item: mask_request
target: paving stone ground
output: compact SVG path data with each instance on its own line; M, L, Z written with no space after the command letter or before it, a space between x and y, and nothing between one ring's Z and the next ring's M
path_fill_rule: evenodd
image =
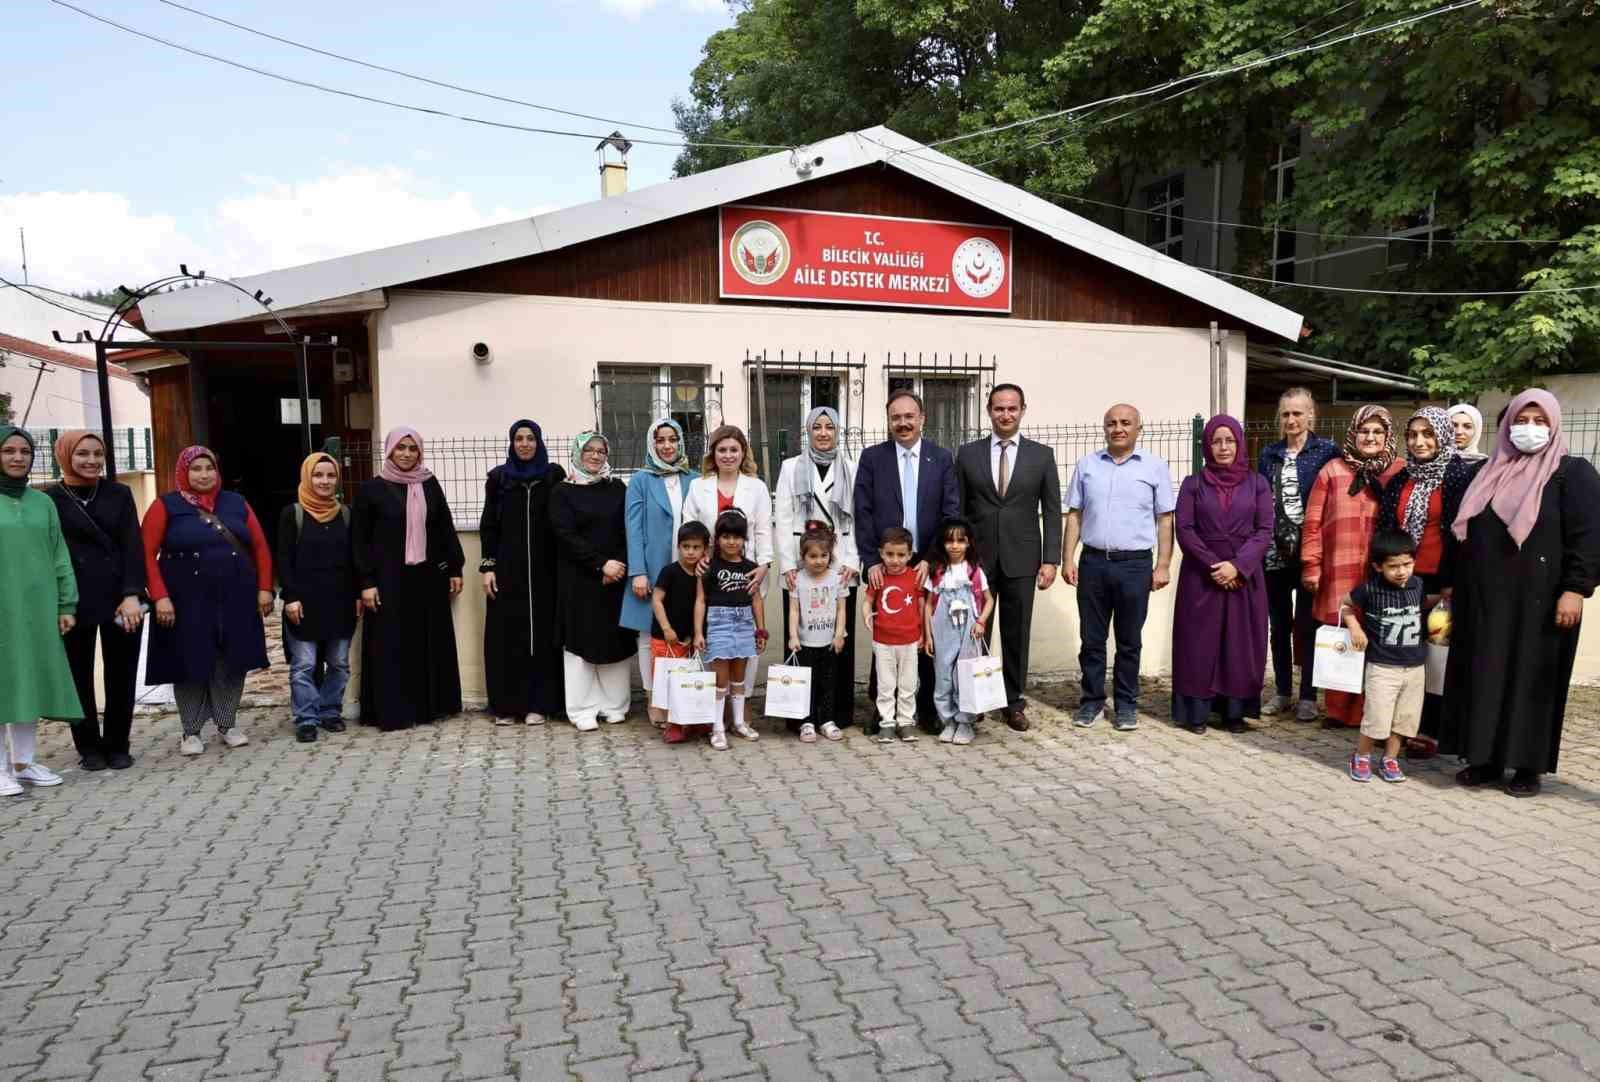
M1028 735L990 725L973 746L795 743L769 729L756 745L667 747L639 720L582 735L565 725L502 729L475 715L400 734L352 731L306 747L295 743L280 710L247 713L250 747L181 760L173 718L139 721L133 771L82 774L59 727L43 736L41 758L65 770L66 785L0 803L0 1079L134 1080L819 1079L1588 1079L1600 1068L1600 698L1579 697L1568 725L1560 775L1532 802L1453 787L1447 763L1416 764L1406 785L1353 784L1341 773L1351 738L1281 721L1244 736L1189 736L1150 714L1135 734L1071 727L1074 691L1044 688Z

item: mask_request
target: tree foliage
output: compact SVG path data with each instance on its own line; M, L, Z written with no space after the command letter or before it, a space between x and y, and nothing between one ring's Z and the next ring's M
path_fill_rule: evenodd
M1430 208L1446 242L1367 283L1386 295L1358 296L1285 288L1272 296L1307 314L1307 349L1422 376L1437 393L1454 395L1525 383L1556 372L1600 369L1600 290L1477 297L1415 297L1402 294L1600 287L1600 14L1591 0L1495 0L1234 75L950 144L942 150L1049 199L1098 192L1126 202L1139 177L1189 163L1242 162L1244 186L1236 217L1245 224L1310 223L1328 233L1386 234L1416 223ZM923 142L986 129L1431 10L1439 0L1067 0L737 0L734 25L708 39L687 100L676 105L681 130L690 138L798 145L880 122ZM1279 143L1298 130L1304 149L1292 198L1276 204L1266 183ZM1271 231L1239 229L1232 272L1267 277ZM740 159L747 151L690 147L676 163L681 175Z

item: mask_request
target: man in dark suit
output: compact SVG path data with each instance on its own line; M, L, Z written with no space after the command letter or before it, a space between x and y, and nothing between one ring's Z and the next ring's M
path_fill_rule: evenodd
M915 538L912 564L917 569L919 586L926 579L928 554L936 543L941 522L960 515L960 501L954 460L950 452L922 438L925 415L921 398L908 390L893 391L887 403L887 419L891 439L864 450L858 462L853 500L855 531L865 577L873 587L881 586L883 570L878 550L882 531L889 526L904 526ZM919 652L918 722L925 731L937 733L942 727L933 704L933 662L925 652Z
M1053 449L1018 434L1026 408L1023 390L1015 384L999 384L989 393L988 408L993 434L962 446L957 453L957 474L965 517L973 527L984 572L996 599L1001 625L1001 649L1008 704L1004 717L1011 729L1025 732L1030 726L1023 696L1027 681L1031 623L1035 592L1048 589L1056 579L1061 543L1061 490Z

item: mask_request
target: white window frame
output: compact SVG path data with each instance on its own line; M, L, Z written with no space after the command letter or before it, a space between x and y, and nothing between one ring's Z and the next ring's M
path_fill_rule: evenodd
M928 397L925 392L926 382L930 380L953 383L960 382L966 384L966 393L962 407L961 427L964 433L977 429L977 401L983 373L979 371L963 371L958 368L924 372L897 370L887 376L885 390L886 396L894 391L894 382L908 380L912 382L912 391L923 401L925 410Z
M1275 286L1294 282L1298 276L1295 268L1304 261L1298 257L1298 251L1284 259L1279 256L1280 235L1285 233L1296 238L1296 249L1298 249L1298 234L1275 226L1273 230L1270 257L1270 276ZM1269 169L1274 204L1281 204L1285 197L1285 178L1297 168L1301 158L1301 152L1297 149L1290 154L1288 140L1278 144L1276 161ZM1280 278L1284 266L1290 267L1290 275L1286 278Z
M1392 239L1426 238L1426 245L1423 251L1423 258L1427 259L1433 257L1436 237L1440 231L1436 223L1436 192L1430 198L1423 222L1419 225L1400 230L1392 231L1389 235ZM1391 257L1394 248L1388 243L1384 244L1385 253L1385 270L1403 269L1411 264L1411 259L1395 262ZM1416 252L1416 248L1407 244L1404 249L1408 254Z
M1186 174L1178 172L1146 186L1142 193L1145 215L1148 220L1162 220L1166 226L1166 235L1162 241L1152 244L1147 238L1144 245L1180 261L1183 257L1184 243L1184 204L1187 193ZM1182 185L1183 193L1174 198L1172 194L1172 186L1175 182ZM1148 221L1145 235L1148 239Z

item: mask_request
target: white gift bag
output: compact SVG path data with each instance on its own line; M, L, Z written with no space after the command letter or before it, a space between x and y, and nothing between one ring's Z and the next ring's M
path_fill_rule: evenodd
M1004 683L1002 658L985 653L979 656L960 659L957 663L958 705L962 713L971 715L1006 709L1008 702Z
M1356 650L1352 647L1348 630L1344 628L1324 625L1317 629L1314 647L1313 685L1320 688L1361 695L1364 685L1364 672L1365 652Z
M670 686L668 678L674 671L700 671L703 667L698 657L687 657L681 658L664 657L655 659L655 663L649 705L654 708L665 709L670 706Z
M805 721L810 714L812 669L786 663L781 665L770 665L767 672L765 707L765 716ZM795 655L791 655L787 661L795 661Z
M717 718L716 675L711 671L678 669L669 674L668 679L670 687L669 722L680 725L713 725Z
M1429 643L1427 649L1427 655L1425 663L1425 690L1427 694L1444 695L1445 676L1449 652L1449 646Z

